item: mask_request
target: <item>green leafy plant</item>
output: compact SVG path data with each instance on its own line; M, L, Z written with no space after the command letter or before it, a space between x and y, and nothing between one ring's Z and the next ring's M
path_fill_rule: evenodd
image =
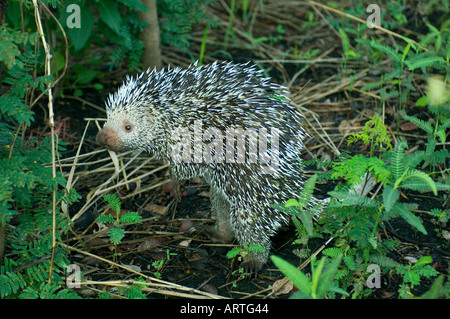
M312 258L311 263L311 279L309 279L307 275L288 262L277 256L272 255L271 260L280 270L286 277L288 277L299 290L299 291L291 296L291 298L308 299L323 299L330 293L338 293L347 296L348 294L346 291L340 288L335 285L335 276L342 259L340 256L334 258L330 261L326 258L322 258L319 262Z
M0 168L2 172L0 178L0 298L77 298L76 293L63 285L65 271L70 263L67 251L58 245L70 229L66 214L61 209L61 202L69 205L77 201L79 196L74 189L66 190L66 181L58 169L53 179L52 168L47 164L52 162L50 138L41 136L31 137L28 128L36 120L32 106L37 102L36 96L41 93L45 98L47 84L51 84L53 79L43 74L41 69L44 59L43 51L39 44L35 21L31 19L26 19L32 26L28 28L22 27L20 15L18 20L11 24L5 23L0 29L1 44L0 55L0 72L2 76L2 91L0 97ZM56 147L56 152L63 152L67 144L60 140ZM7 227L14 217L15 227ZM56 245L52 259L52 245L54 241ZM10 3L12 10L17 3ZM8 16L12 16L12 11L8 10ZM54 196L55 210L52 209ZM34 97L30 92L38 93ZM54 238L51 229L55 229Z
M348 144L356 143L358 141L362 141L364 145L370 146L370 156L374 156L375 151L384 151L392 149L391 139L391 135L387 131L387 129L382 120L380 116L375 114L370 120L365 123L363 130L361 134L355 134L351 135L348 139Z
M290 199L286 202L284 206L280 204L274 204L271 206L282 212L290 214L293 218L301 221L308 235L313 235L313 219L314 215L318 213L322 206L321 202L313 207L308 208L308 203L309 203L313 193L315 184L317 180L318 176L313 174L305 183L298 200L294 199Z
M400 287L399 293L402 298L410 298L414 295L411 294L411 289L415 286L419 285L422 277L425 278L430 278L438 274L434 268L429 265L432 261L432 258L429 256L422 257L413 264L409 263L408 265L398 265L395 270L395 272L403 276L403 282Z
M117 247L121 242L125 234L125 230L120 227L124 224L135 224L140 222L142 218L137 212L129 212L122 215L120 213L121 207L121 203L115 194L106 194L103 199L109 204L110 208L114 211L116 216L115 218L110 214L103 213L97 218L97 222L105 224L115 224L115 227L112 227L109 232L111 242L115 247L114 259L118 256Z
M260 245L261 244L254 243L247 244L245 244L242 246L238 246L234 247L228 251L226 255L228 259L232 259L237 257L239 262L241 262L246 258L252 253L261 253L265 252L265 248ZM235 272L237 273L243 278L247 276L248 275L244 273L244 269L242 267L238 267L240 268Z
M156 259L153 263L152 261L152 266L154 267L156 271L154 273L155 277L160 278L161 278L161 274L160 272L164 266L165 265L170 261L171 256L175 256L178 254L174 253L171 253L168 248L166 251L166 256L165 260L164 258L157 260Z

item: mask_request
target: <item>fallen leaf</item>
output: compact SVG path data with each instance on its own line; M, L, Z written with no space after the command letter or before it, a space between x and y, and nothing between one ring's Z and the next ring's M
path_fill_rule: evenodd
M179 228L179 232L184 233L184 232L188 232L194 225L194 223L188 218L181 223L181 224Z
M187 239L189 240L184 240L179 243L178 246L183 247L188 247L190 244L192 240L193 239Z
M147 211L157 214L161 216L163 216L167 214L169 210L168 206L164 206L153 204L148 204L144 209Z
M202 291L203 291L213 294L217 295L218 294L218 290L216 286L212 284L208 283L209 284L206 284L199 289Z
M169 239L166 237L158 237L156 238L151 238L141 243L137 248L138 251L142 251L150 249L162 244L168 241Z
M400 129L405 132L407 132L412 131L418 129L418 126L413 123L409 122L406 122L400 125Z
M349 131L351 126L349 121L345 120L341 121L341 122L338 127L338 131L342 134L343 134Z
M286 283L286 279L281 279L276 281L275 281L272 286L272 291L277 295L287 294L291 292L293 289L293 284L289 279Z

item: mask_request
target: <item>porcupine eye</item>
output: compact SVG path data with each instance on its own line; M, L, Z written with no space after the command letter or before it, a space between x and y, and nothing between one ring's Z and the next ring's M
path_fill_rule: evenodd
M130 132L133 130L133 125L129 123L124 123L124 127L123 125L125 131L129 133Z

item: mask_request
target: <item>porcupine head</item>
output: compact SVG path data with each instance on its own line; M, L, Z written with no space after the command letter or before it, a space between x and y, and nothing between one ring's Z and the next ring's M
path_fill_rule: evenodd
M198 68L195 64L184 70L177 68L164 71L149 70L134 78L128 77L124 84L107 101L107 122L97 136L98 143L113 151L134 150L144 150L159 158L168 160L179 179L210 176L212 211L216 218L218 232L231 232L241 245L256 243L266 249L264 253L259 252L251 253L247 256L242 265L248 271L258 271L267 260L271 243L270 238L281 225L287 223L288 217L271 209L271 204L283 202L298 195L303 184L301 175L285 158L281 162L279 176L258 174L253 166L244 164L240 166L227 164L195 165L197 164L171 165L172 146L171 137L175 129L192 125L193 119L203 119L205 126L222 127L231 126L240 121L251 127L264 124L281 127L287 137L280 140L280 147L288 153L296 153L302 146L303 131L299 125L301 115L281 99L272 97L284 88L268 82L255 68L246 65L214 64Z

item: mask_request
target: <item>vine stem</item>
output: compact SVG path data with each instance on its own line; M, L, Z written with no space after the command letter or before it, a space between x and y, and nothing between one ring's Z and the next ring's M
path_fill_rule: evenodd
M49 125L51 132L51 147L52 169L52 178L55 179L56 177L55 145L54 124L53 98L52 91L52 84L48 79L47 84L48 104L49 116ZM33 0L34 11L35 19L37 27L43 46L45 53L45 74L51 79L51 58L52 58L49 47L44 34L37 0ZM50 282L52 277L52 273L56 243L56 187L53 187L52 198L52 251L50 263L49 275L48 282Z

